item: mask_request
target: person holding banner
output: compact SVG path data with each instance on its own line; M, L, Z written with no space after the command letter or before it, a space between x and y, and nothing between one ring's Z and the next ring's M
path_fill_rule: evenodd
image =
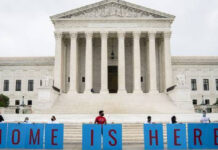
M104 116L104 111L102 110L99 111L99 115L97 118L96 116L95 123L96 124L102 125L101 126L102 129L101 130L102 135L103 133L103 125L106 124L107 124L106 118Z
M56 118L57 117L53 116L51 118L51 123L58 123L56 120Z
M177 124L177 121L176 116L172 116L171 119L171 123L173 124Z
M28 117L25 117L24 123L29 124L31 124L31 122L30 122Z
M4 119L2 115L1 116L1 111L0 113L0 123L5 121L4 120Z
M200 121L202 123L210 123L211 122L209 117L206 116L206 111L203 111L203 115Z
M99 115L100 116L96 117L95 122L95 124L101 124L99 125L107 124L106 118L104 116L104 112L102 109L100 112L99 110Z
M152 121L152 117L150 116L147 117L147 122L144 124L153 124Z

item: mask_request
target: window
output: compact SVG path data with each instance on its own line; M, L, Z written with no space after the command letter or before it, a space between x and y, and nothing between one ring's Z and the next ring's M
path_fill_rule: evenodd
M9 91L9 80L4 80L4 88L3 86L4 90L3 88L4 91Z
M33 89L34 85L34 81L32 80L28 80L28 91L33 91L34 87Z
M207 113L212 113L212 108L208 108L206 109Z
M40 86L42 86L42 80L40 80Z
M28 105L31 106L32 104L32 100L28 100Z
M15 100L15 105L20 105L20 100Z
M192 91L196 91L197 89L197 80L195 79L191 79L191 87Z
M210 105L210 100L208 99L205 100L205 105Z
M16 88L15 86L16 91L21 91L21 80L16 80Z
M203 79L203 85L204 91L209 91L209 79Z
M218 79L216 79L216 89L218 92Z
M197 99L193 99L193 105L197 105Z

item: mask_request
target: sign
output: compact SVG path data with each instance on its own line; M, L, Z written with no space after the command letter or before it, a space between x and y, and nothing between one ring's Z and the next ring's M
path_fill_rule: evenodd
M83 124L82 129L82 150L101 150L101 140L103 129L101 125L93 124Z
M207 144L209 142L208 140L209 136L208 138L207 134L208 136L207 131L208 124L188 124L188 139L189 149L206 149L208 147Z
M24 147L25 143L26 127L25 129L24 124L16 123L9 123L8 126L7 142L7 148L11 148L12 149L17 148L21 149L25 147L25 145Z
M213 149L218 149L218 124L216 123L211 123L206 125L208 126L207 128L208 132L207 130L208 134L208 148Z
M64 124L37 124L5 123L0 123L0 148L17 149L63 149ZM187 139L186 133L186 124L167 124L167 145L168 149L218 149L218 124L216 123L203 124L197 123L192 123L187 125L188 131L188 137ZM83 124L82 129L82 150L101 150L102 146L104 150L122 150L122 124L111 124L105 125L87 124ZM144 124L144 149L164 149L163 136L163 124ZM188 139L188 148L187 145L187 140Z
M0 124L0 148L6 148L6 144L7 130L7 124L1 123Z
M63 149L63 128L64 130L63 124L46 124L45 127L45 149Z
M145 150L148 149L162 149L164 148L163 139L163 128L162 124L144 124L144 146Z
M111 124L107 125L104 125L103 128L103 146L104 150L122 150L122 125L120 124Z
M184 124L167 124L167 145L168 149L187 149L186 136L186 125Z
M44 128L44 124L24 124L24 126L26 130L25 146L25 148L30 149L43 149L43 142Z

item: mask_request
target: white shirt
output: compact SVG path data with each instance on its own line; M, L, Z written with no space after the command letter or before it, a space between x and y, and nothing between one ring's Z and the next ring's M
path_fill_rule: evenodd
M25 124L31 124L31 122L29 121L24 121Z
M200 123L210 123L210 121L209 117L204 116L206 117L203 116L200 121L202 122Z
M57 124L59 123L55 120L56 121L51 121L50 124Z

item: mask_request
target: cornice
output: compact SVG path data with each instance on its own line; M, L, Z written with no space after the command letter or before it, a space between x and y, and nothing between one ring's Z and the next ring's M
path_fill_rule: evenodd
M0 66L53 66L54 64L54 57L0 57Z
M142 6L138 5L128 2L121 0L104 0L93 4L87 5L76 9L72 9L72 10L61 13L50 17L53 22L56 20L63 20L64 17L64 20L73 20L81 17L70 17L70 19L65 19L69 17L66 16L71 16L77 13L79 13L92 9L96 9L98 7L106 5L111 3L120 5L134 9L138 10L139 11L148 12L146 13L152 14L158 17L155 18L164 18L170 20L174 20L175 16L159 11ZM90 19L90 17L86 17L86 19ZM128 17L124 17L124 19L128 19ZM103 17L104 19L106 18L104 17ZM123 18L118 18L121 19Z
M172 65L218 65L218 56L172 56Z
M54 57L0 57L0 66L54 66ZM218 65L218 56L172 56L172 65Z

